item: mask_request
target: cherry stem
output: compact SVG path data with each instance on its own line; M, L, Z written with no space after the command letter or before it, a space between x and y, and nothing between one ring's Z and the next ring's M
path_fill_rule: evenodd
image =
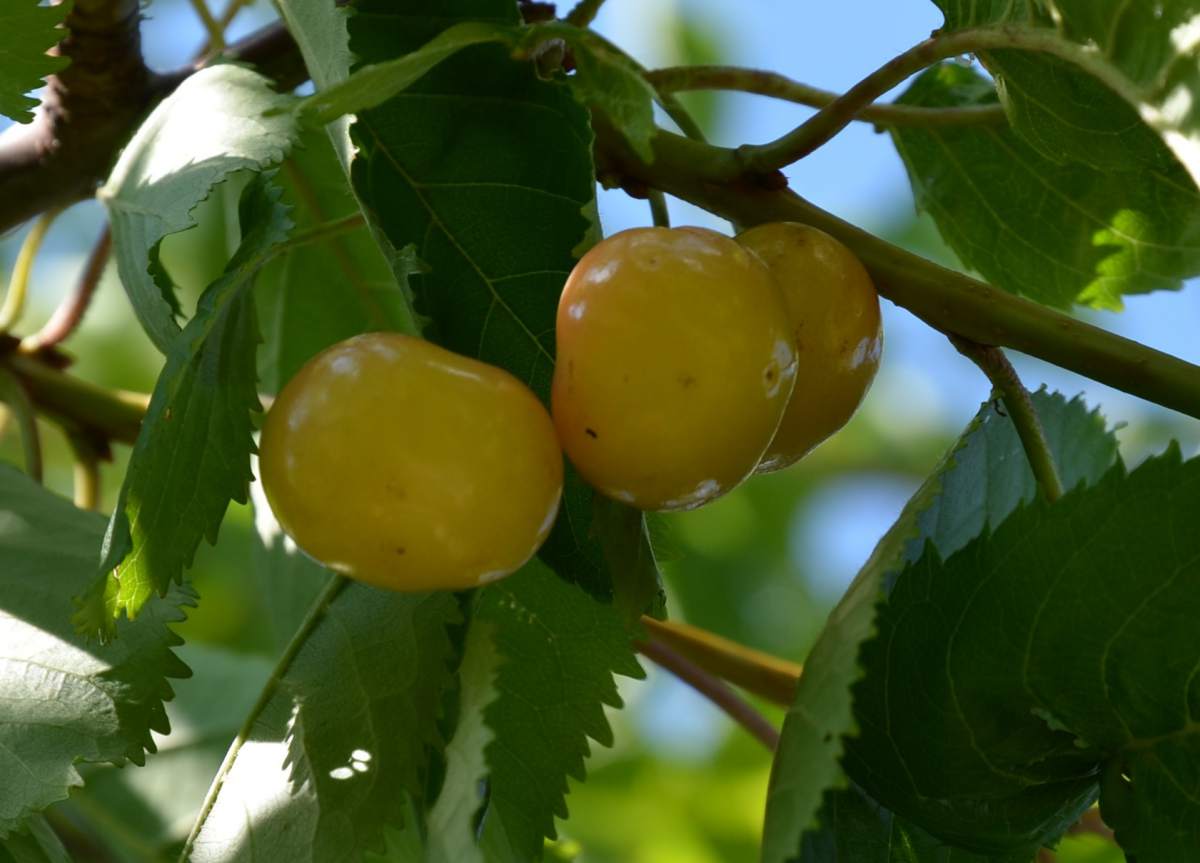
M644 77L661 93L703 90L735 91L765 96L822 109L828 108L843 97L837 93L808 85L774 72L740 67L715 65L669 67L648 71ZM950 126L980 124L1002 124L1008 122L1004 109L1000 104L946 108L936 108L871 102L860 107L850 118L883 126Z
M670 216L665 196L660 190L649 190L647 194L647 198L650 208L653 226L670 228Z
M653 636L635 644L639 652L689 685L704 696L773 752L778 747L779 731L726 683Z
M40 483L43 477L43 463L40 436L36 420L36 411L28 392L22 381L10 370L0 366L0 399L6 403L19 431L27 474Z
M1063 488L1045 432L1027 390L1002 350L951 334L947 337L958 351L971 360L984 372L1003 401L1020 439L1036 481L1048 501L1057 501L1063 495Z
M51 226L57 217L62 212L62 208L54 208L46 212L36 220L20 247L3 304L0 308L0 333L7 333L18 321L23 313L34 261Z
M89 306L103 273L111 252L111 229L106 225L89 254L82 274L74 289L60 304L52 316L37 333L22 340L20 346L21 352L31 354L48 347L52 347L64 341L80 324Z
M565 22L577 27L586 28L593 22L605 0L580 0L564 18Z
M287 645L229 748L206 795L196 820L181 852L180 863L186 863L190 859L194 844L212 809L225 779L231 770L242 747L248 741L259 718L277 692L283 678L311 634L323 618L327 610L348 582L346 578L334 575L313 602L306 616Z
M200 20L207 34L209 51L220 53L225 48L224 28L208 7L206 0L190 0L193 9Z
M79 509L90 510L97 510L100 501L101 483L99 466L100 456L94 444L82 433L70 432L68 438L74 457L73 490L73 502Z
M747 691L785 708L792 706L803 666L767 653L753 649L698 627L683 623L658 620L644 615L640 620L652 638L673 648L709 672Z

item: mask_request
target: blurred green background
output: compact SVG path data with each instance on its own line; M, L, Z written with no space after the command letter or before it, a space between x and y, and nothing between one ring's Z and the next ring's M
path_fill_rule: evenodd
M703 510L669 517L665 561L671 615L781 656L802 661L827 612L904 503L988 394L987 383L941 336L885 302L886 343L882 370L863 407L844 431L790 471L754 480ZM594 752L586 785L573 785L560 855L594 863L755 861L770 762L768 753L684 685L650 667L647 681L621 685L628 709L612 714L618 744ZM119 860L151 861L180 836L271 660L274 637L262 627L261 589L252 572L252 517L246 507L231 509L216 547L202 546L192 574L202 601L180 630L190 643L184 654L198 675L177 685L179 699L172 709L175 731L146 770L93 770L92 786L55 814L60 826L98 830ZM867 0L844 4L803 4L781 0L732 5L712 0L609 0L597 27L649 66L717 61L769 68L822 87L843 88L939 26L939 16L929 0ZM915 214L903 169L887 138L860 124L790 171L792 186L820 205L916 251L953 265L929 222ZM140 332L110 266L84 325L67 343L78 375L105 385L149 391L162 361ZM1028 386L1047 384L1070 395L1081 392L1118 424L1124 457L1133 464L1177 437L1190 455L1200 446L1195 422L1032 360L1015 358ZM19 333L35 329L74 282L102 224L99 206L89 201L59 217L34 268L33 294ZM202 204L199 228L164 242L163 259L190 304L221 268L236 239L236 181ZM1086 313L1096 323L1199 363L1200 349L1191 333L1200 317L1200 292L1132 297L1125 315ZM716 143L733 144L766 140L797 124L809 111L751 96L688 94L684 99ZM187 0L154 0L145 11L144 42L151 65L165 70L187 61L203 39ZM649 222L645 203L603 191L599 205L606 233ZM70 495L72 461L59 433L44 428L48 485ZM1089 838L1067 840L1058 858L1067 863L1107 863L1121 859L1110 847ZM240 13L229 33L235 38L274 17L262 1ZM112 507L128 450L103 469L104 509ZM675 222L729 227L682 202L670 202ZM0 239L0 265L8 272L25 229ZM20 449L10 429L0 441L0 458L19 463ZM81 836L74 847L81 860L100 853ZM763 708L778 723L781 711Z

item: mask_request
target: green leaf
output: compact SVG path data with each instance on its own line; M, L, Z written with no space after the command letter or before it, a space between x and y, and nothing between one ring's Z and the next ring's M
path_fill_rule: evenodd
M565 583L535 560L519 572L483 590L476 615L495 626L496 645L504 658L495 684L499 695L484 711L495 738L487 748L490 782L489 808L485 816L483 843L489 860L496 859L494 848L505 848L505 856L518 860L540 859L544 837L555 837L554 817L566 818L567 777L584 780L589 738L605 746L612 746L612 732L602 708L622 706L613 677L614 673L638 679L644 676L635 658L624 618L615 608L599 603L579 588Z
M1100 169L1075 161L1059 163L1041 153L1006 126L976 125L893 128L893 141L905 162L918 204L932 215L943 237L964 263L1001 288L1061 308L1076 303L1111 309L1121 309L1123 295L1182 287L1182 280L1200 272L1200 196L1188 175L1172 160L1159 171ZM939 108L989 104L997 99L992 85L979 74L954 62L934 67L919 77L901 98L899 104Z
M258 367L262 390L275 394L305 362L322 349L361 332L405 329L409 320L408 301L368 228L363 226L320 242L295 246L274 257L262 269L254 289L265 342L259 352ZM358 213L358 204L351 193L346 176L324 131L306 131L276 177L299 233Z
M0 839L0 863L71 863L71 859L58 837L42 817L36 816L29 821L25 831L12 834L7 839Z
M383 849L385 827L401 827L410 799L422 799L426 788L430 748L442 747L439 725L442 700L453 679L451 666L456 654L447 629L462 619L453 594L399 594L350 583L330 603L312 629L302 633L298 651L223 777L212 806L200 823L188 859L200 863L256 860L262 848L271 848L271 859L316 863L360 859L370 850Z
M241 66L217 65L190 76L152 112L123 151L107 182L97 193L108 209L113 236L113 252L122 282L142 326L159 350L168 354L181 329L175 318L180 311L173 290L161 273L156 281L157 246L164 236L195 226L192 210L229 174L244 169L261 170L279 163L296 137L292 97L273 92L269 80Z
M589 118L564 83L539 80L531 64L514 61L501 45L476 45L461 50L390 101L360 113L351 132L360 152L352 167L356 193L393 250L414 249L423 267L411 277L419 310L431 319L428 335L447 348L508 369L547 401L553 368L554 327L558 298L582 241L590 235L594 189ZM398 52L416 51L459 17L507 26L518 24L517 8L506 0L408 0L402 3L366 0L350 20L351 48L366 63L386 62ZM619 589L593 521L593 491L568 468L561 514L540 556L564 578L581 585L603 600L611 600ZM636 586L635 595L657 595L657 568L640 570L655 582ZM649 559L649 544L643 531L629 540L646 544L644 555Z
M256 389L255 354L259 336L253 299L247 289L273 248L285 239L291 223L265 182L254 182L244 193L240 215L244 238L223 276L207 288L189 325L173 341L135 446L104 544L103 558L97 580L82 600L76 622L84 630L110 636L115 618L123 612L134 617L153 593L165 593L171 583L181 579L203 537L213 543L230 500L247 501L253 426L251 412L261 410Z
M903 566L918 558L927 540L943 555L950 555L1035 495L1036 485L1013 425L987 402L936 471L913 496L896 523L882 539L827 622L807 661L795 701L786 718L769 788L764 833L764 861L778 863L794 858L804 833L814 827L824 792L845 783L839 764L846 739L857 731L851 687L861 677L860 648L875 632L876 607ZM1080 400L1067 401L1061 395L1038 392L1032 396L1065 487L1096 481L1116 460L1116 441L1096 412L1089 412Z
M515 28L482 21L466 21L447 28L420 48L396 59L359 68L346 79L324 88L303 102L299 110L309 122L322 125L346 114L358 112L381 104L406 89L438 64L468 46L489 42L514 43L516 35Z
M103 646L85 641L70 628L71 596L85 587L95 571L95 554L104 530L104 520L47 491L8 465L0 465L0 774L0 838L20 827L31 814L66 796L69 789L80 784L76 762L143 763L145 750L154 751L151 730L166 732L168 725L162 702L173 697L167 678L185 677L190 673L170 649L181 641L167 626L183 619L182 606L190 603L190 594L177 590L165 601L149 604L140 619L120 625L120 641Z
M68 57L50 56L46 53L57 44L64 34L60 26L71 8L70 2L55 6L41 6L37 0L8 0L0 10L0 114L22 123L30 122L33 117L31 110L37 106L37 100L27 97L27 93L41 86L42 79L64 68L68 63Z
M652 139L657 131L653 111L656 92L642 75L641 71L629 57L613 50L611 46L593 33L559 22L549 22L531 28L525 42L538 44L550 39L560 39L571 48L577 72L569 80L580 102L594 106L610 119L640 158L647 162L653 161Z
M136 771L97 764L82 770L85 785L73 792L69 801L58 804L70 820L88 830L115 852L117 859L147 859L147 851L173 861L198 813L207 789L230 744L269 676L272 664L263 658L190 643L178 649L179 656L195 673L189 680L175 686L176 698L165 706L172 732L155 736L157 753Z
M485 800L481 790L488 773L486 750L495 737L485 718L486 712L498 696L495 679L501 657L495 646L495 626L484 620L475 620L468 631L459 673L459 721L452 737L445 747L446 776L436 801L429 814L425 859L431 863L483 863L484 859L475 841L476 821Z
M828 794L820 814L821 831L805 835L800 859L806 863L988 863L999 858L984 857L946 845L878 804L856 786L851 787Z
M1187 860L1200 845L1200 808L1191 790L1200 767L1200 734L1192 717L1200 644L1193 621L1200 612L1200 536L1193 530L1200 513L1200 460L1182 463L1177 447L1149 461L1127 476L1119 464L1095 486L1076 490L1052 505L1037 499L944 561L932 548L902 573L878 620L879 636L862 651L866 675L854 692L862 733L847 745L846 770L874 797L935 835L977 851L1030 851L1071 824L1095 796L1103 769L1102 808L1125 852L1142 863Z
M1195 35L1195 17L1200 11L1199 0L1171 0L1149 3L1120 0L1058 0L1034 3L991 0L933 0L945 12L947 30L975 27L996 30L1001 47L979 53L981 61L998 80L1017 130L1051 159L1081 161L1101 169L1128 169L1140 161L1145 167L1164 168L1171 152L1192 178L1191 186L1200 185L1200 42Z

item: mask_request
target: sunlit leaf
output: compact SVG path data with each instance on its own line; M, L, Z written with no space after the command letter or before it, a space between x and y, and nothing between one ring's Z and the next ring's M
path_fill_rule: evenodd
M81 782L76 762L143 763L145 752L155 750L150 731L167 732L168 725L162 702L173 697L167 678L186 677L190 672L170 650L181 641L167 626L183 619L182 606L190 604L190 593L178 590L163 601L148 604L139 620L119 625L120 638L106 646L87 642L71 628L72 596L84 588L94 575L96 554L104 529L104 518L76 508L7 465L0 465L0 773L0 838L21 826L31 814L64 797Z

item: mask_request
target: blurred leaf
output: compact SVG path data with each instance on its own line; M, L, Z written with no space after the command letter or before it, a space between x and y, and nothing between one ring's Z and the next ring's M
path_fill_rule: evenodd
M1000 288L1064 308L1076 302L1111 309L1121 309L1123 295L1182 287L1182 280L1200 272L1200 196L1186 173L1175 163L1157 172L1100 170L1076 161L1060 164L1041 154L1006 127L976 124L965 126L896 127L891 134L906 165L918 204L932 215L945 239L963 261ZM951 107L995 103L993 84L975 72L954 62L928 69L898 100L900 104L928 107Z
M486 749L495 738L485 719L486 712L497 697L496 672L501 659L494 642L495 626L484 620L476 620L471 625L464 648L459 674L459 723L445 750L446 776L437 799L429 814L426 859L430 863L483 863L484 858L476 843L476 820L484 803L484 792L487 775Z
M1200 180L1200 44L1195 37L1195 16L1200 13L1199 0L1141 3L1124 0L1056 0L1052 3L1012 3L993 0L933 0L946 14L946 30L991 26L1004 29L1009 39L1027 34L1038 39L1038 51L1000 50L983 52L979 58L998 79L1019 132L1051 159L1081 161L1103 170L1142 165L1163 168L1166 145L1191 176L1193 188ZM1152 141L1146 130L1158 136L1159 142Z
M41 816L33 816L24 831L11 834L6 839L0 839L0 863L71 863L70 857L53 831Z
M722 63L726 56L725 41L730 30L726 22L715 20L709 15L701 16L680 11L671 16L670 27L676 55L673 62L683 65L708 65ZM700 128L710 132L716 131L722 121L723 109L729 100L726 92L701 90L676 93L675 97L693 117ZM720 10L714 9L709 12L715 14Z
M113 235L113 254L135 313L156 347L167 355L181 330L176 318L180 311L173 286L165 282L162 269L157 266L157 247L164 236L196 225L191 212L223 178L240 169L263 169L282 161L296 134L290 108L293 98L273 92L269 80L239 65L216 65L193 74L155 108L124 149L107 182L97 193L108 209Z
M495 738L486 750L490 774L490 796L483 829L485 860L539 860L545 837L555 837L554 817L566 818L567 776L583 781L590 738L605 746L612 746L612 732L602 708L622 706L612 675L640 678L644 675L634 656L624 618L615 608L600 604L578 588L562 581L535 560L517 573L481 591L477 616L494 625L497 647L504 658L495 685L499 695L484 711Z
M208 788L230 744L272 670L266 659L190 644L179 649L179 656L194 670L194 677L176 687L177 697L166 706L172 729L168 736L156 735L157 753L136 771L99 766L86 770L84 788L75 791L68 802L58 804L112 848L119 858L145 859L148 853L172 862L195 819Z
M65 33L59 26L71 8L70 2L54 6L41 6L38 0L8 0L0 10L0 65L0 114L22 123L29 123L33 118L31 110L39 103L25 94L42 86L42 78L62 70L70 61L64 56L49 56L46 52L57 44Z
M291 248L269 261L261 270L255 291L264 339L258 360L259 375L264 392L276 393L310 357L334 343L366 331L402 329L408 316L407 302L387 260L383 256L366 226L327 239ZM307 131L280 170L278 180L299 232L358 213L358 206L325 131Z
M87 584L95 570L95 554L105 527L101 516L79 510L7 465L0 465L0 774L0 838L21 826L30 814L66 797L70 788L81 784L76 762L143 763L145 750L154 751L150 730L167 731L168 725L162 702L173 697L167 678L187 677L189 670L169 649L181 641L166 626L183 619L182 607L190 602L190 594L177 590L164 601L148 604L139 620L120 625L118 642L102 646L84 641L70 628L71 597Z
M540 81L531 64L515 62L501 46L479 44L456 53L388 103L361 113L351 131L360 152L352 167L357 195L394 250L414 249L424 269L411 277L419 310L431 318L428 336L450 349L508 369L546 401L553 369L554 329L558 297L590 224L584 212L592 207L594 190L589 119L564 83ZM364 63L383 62L405 51L417 51L455 19L466 18L516 26L518 9L507 0L406 1L366 0L350 20L351 48ZM607 601L619 589L593 525L593 491L568 468L562 511L540 556L562 576ZM658 586L637 586L637 592L650 596Z
M240 214L244 240L221 278L207 289L192 320L173 342L139 434L104 544L103 559L95 582L83 598L76 620L82 630L112 636L115 618L123 611L133 618L154 593L163 594L191 562L202 537L213 543L230 500L247 501L253 426L250 412L259 410L254 359L259 336L253 300L247 290L268 255L284 240L291 225L274 192L258 181L246 189Z
M888 591L896 572L919 557L927 541L944 557L963 547L990 524L998 524L1022 502L1034 499L1037 487L1012 423L987 402L936 471L915 494L892 529L882 539L829 619L807 661L794 704L787 716L771 780L764 831L764 860L773 863L793 859L803 834L814 827L824 792L845 782L839 765L845 740L857 732L851 688L862 675L859 659L860 647L874 636L877 604ZM1032 396L1066 489L1097 480L1116 458L1116 441L1097 412L1089 412L1079 399L1068 402L1061 395L1038 392Z
M441 744L438 722L443 694L452 681L453 646L446 629L461 619L453 594L399 594L350 583L340 592L305 638L221 783L211 810L198 826L198 835L187 859L201 863L256 860L262 848L271 848L272 859L315 863L361 859L367 851L383 849L385 827L401 827L410 797L420 799L425 792L430 748Z
M1041 842L1059 835L1093 800L1099 783L1102 812L1128 855L1143 863L1187 860L1200 845L1200 809L1191 790L1200 771L1200 735L1192 718L1200 643L1194 622L1200 610L1200 460L1183 463L1176 447L1126 475L1120 464L1094 486L1078 489L1051 505L1040 499L1019 508L991 534L986 533L944 561L934 547L903 571L878 618L879 636L863 648L864 678L853 693L862 735L847 744L846 770L882 803L946 840L981 851L1032 853Z

